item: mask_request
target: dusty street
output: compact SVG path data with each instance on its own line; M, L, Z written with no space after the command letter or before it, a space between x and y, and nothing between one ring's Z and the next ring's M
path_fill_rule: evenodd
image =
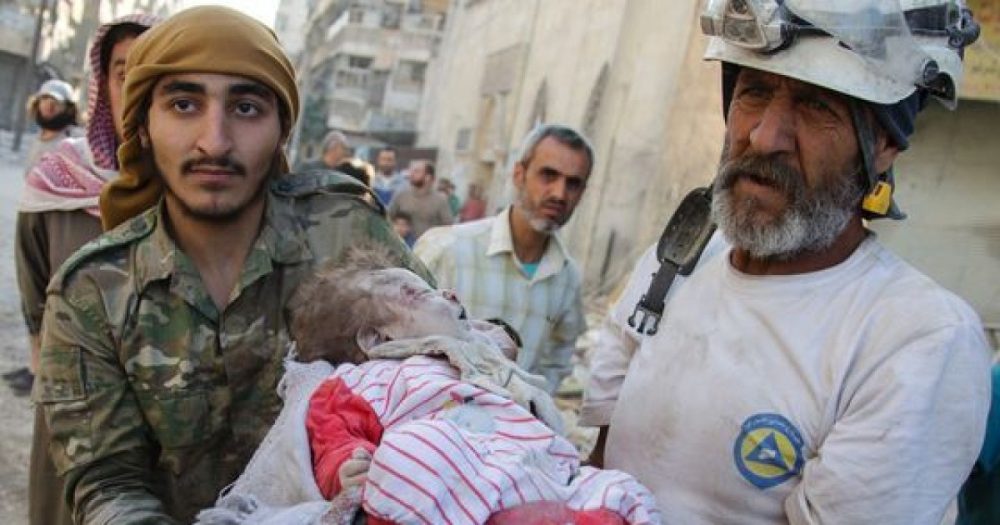
M14 266L14 249L13 245L17 203L22 186L23 156L10 152L10 136L4 131L0 136L0 373L25 365L28 357L28 342L21 318ZM27 472L32 424L31 404L27 398L14 397L5 385L0 385L0 523L9 524L27 523ZM33 136L25 136L22 144L22 155Z

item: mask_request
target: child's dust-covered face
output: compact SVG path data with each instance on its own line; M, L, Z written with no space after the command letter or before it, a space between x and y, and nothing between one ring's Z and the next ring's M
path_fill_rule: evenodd
M418 338L434 335L449 336L461 339L468 339L471 330L465 309L451 290L435 290L419 277L410 271L399 268L376 270L370 275L363 277L362 286L369 288L375 297L385 301L386 307L394 310L396 319L387 326L378 328L383 334L394 339Z

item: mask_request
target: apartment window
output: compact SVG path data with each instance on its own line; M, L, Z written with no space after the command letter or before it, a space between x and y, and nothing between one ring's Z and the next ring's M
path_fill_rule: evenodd
M386 4L383 10L382 23L382 27L389 29L399 29L402 17L403 5Z
M399 69L397 73L397 77L401 83L420 85L424 83L427 65L426 63L406 60L399 61Z
M456 152L468 152L471 144L472 131L469 127L459 128L457 134L455 148Z
M348 55L348 66L352 68L365 69L369 69L373 61L372 57L368 57L353 55Z

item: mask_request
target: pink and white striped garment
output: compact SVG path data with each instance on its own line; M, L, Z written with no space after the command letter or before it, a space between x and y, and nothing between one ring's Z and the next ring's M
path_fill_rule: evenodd
M652 494L627 473L580 466L576 448L515 402L459 380L459 373L444 360L419 355L402 361L377 360L358 365L340 365L334 374L355 394L368 402L384 428L363 491L363 506L369 515L396 523L484 524L494 513L537 501L561 501L574 511L611 510L633 525L661 522Z

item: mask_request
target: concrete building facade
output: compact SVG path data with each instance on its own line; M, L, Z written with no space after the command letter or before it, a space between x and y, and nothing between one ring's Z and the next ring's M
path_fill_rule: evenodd
M275 16L274 28L284 49L291 59L296 63L305 45L307 24L310 14L317 4L317 0L281 0Z
M718 65L701 60L707 42L699 30L699 1L669 2L650 0L453 0L441 50L429 73L427 100L421 111L418 145L438 148L439 173L448 175L462 186L475 181L488 188L492 210L510 203L510 170L521 138L537 122L564 123L584 130L594 143L598 159L582 203L563 233L569 247L583 266L587 292L606 295L623 282L638 256L655 241L678 202L690 189L710 182L716 170L724 133ZM969 300L988 324L1000 323L1000 209L993 205L1000 194L1000 134L990 130L1000 117L1000 88L982 101L965 100L953 114L935 105L920 117L912 149L898 160L899 200L912 218L901 223L872 226L888 244L940 282ZM967 51L970 55L995 53L997 44L983 41Z
M442 2L422 2L411 0L352 0L319 2L307 22L306 43L298 61L300 82L307 99L298 133L297 158L310 158L318 154L318 144L327 130L334 129L347 133L355 144L382 143L410 146L414 143L428 65L437 52L448 6Z
M0 2L0 129L11 129L16 119L16 112L24 110L17 102L23 76L28 73L32 48L32 42L35 25L35 17L29 2Z

